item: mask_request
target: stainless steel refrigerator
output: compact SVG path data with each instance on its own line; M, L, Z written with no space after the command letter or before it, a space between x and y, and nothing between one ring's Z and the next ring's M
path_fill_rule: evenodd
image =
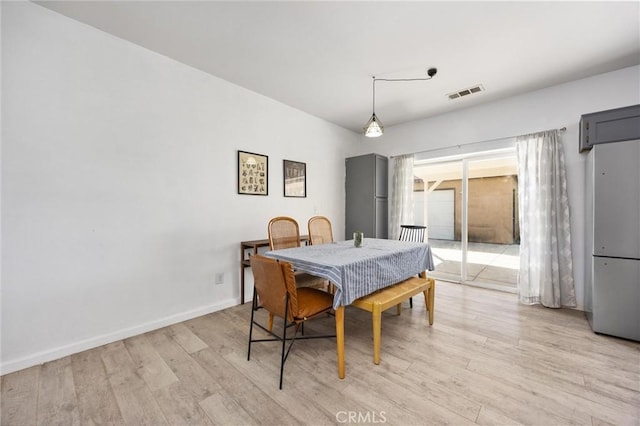
M586 183L586 259L585 311L590 324L594 332L640 341L640 139L595 145L588 155Z

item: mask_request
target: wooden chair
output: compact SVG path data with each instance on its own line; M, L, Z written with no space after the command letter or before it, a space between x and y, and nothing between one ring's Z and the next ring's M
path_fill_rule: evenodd
M247 359L250 360L251 346L253 342L278 341L282 342L279 389L282 389L284 365L300 329L302 335L297 339L305 339L335 337L335 335L324 335L304 336L303 323L324 313L328 312L332 309L333 297L329 294L320 290L311 288L297 288L295 275L291 263L280 261L260 255L250 256L250 263L254 277L254 289ZM262 307L269 312L269 319L266 327L257 322L254 313ZM272 337L264 339L254 339L253 334L254 325L268 333ZM274 334L273 329L273 316L282 318L282 335ZM295 327L292 336L287 337L287 330L291 327ZM286 341L290 341L287 348Z
M268 225L268 236L270 244L270 250L278 250L282 249L300 247L301 245L298 222L291 217L281 216L271 219ZM298 287L326 288L326 280L306 273L296 272L296 280Z
M323 244L327 243L331 243L334 241L333 237L331 221L327 217L321 216L315 216L310 218L308 222L308 231L310 242L313 245Z
M327 217L321 216L314 216L308 220L308 229L309 241L311 245L315 245L331 243L334 242L331 222ZM333 295L335 292L335 288L333 284L327 281L327 291Z
M399 241L420 242L424 242L424 238L425 234L426 226L416 225L401 225ZM412 298L409 298L410 308L413 308L412 302Z
M292 217L281 216L271 219L268 225L268 234L271 250L277 250L296 247L301 247L298 223Z

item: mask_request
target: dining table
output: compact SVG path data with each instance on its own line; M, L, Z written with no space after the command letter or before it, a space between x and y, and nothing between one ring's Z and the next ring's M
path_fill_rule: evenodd
M433 257L428 243L410 242L385 239L365 238L359 247L355 247L354 240L341 241L317 245L312 245L265 252L266 256L291 263L297 271L305 272L328 280L335 288L333 303L335 319L338 366L338 375L341 380L345 377L344 337L344 309L355 300L419 274L424 276L426 272L434 269Z

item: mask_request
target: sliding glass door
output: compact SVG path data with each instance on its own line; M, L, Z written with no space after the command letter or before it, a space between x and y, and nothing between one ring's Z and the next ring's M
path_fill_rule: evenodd
M414 217L417 225L427 225L427 240L431 246L434 257L436 268L433 275L439 278L457 282L461 281L461 266L462 262L461 239L461 223L462 213L461 209L462 179L463 161L451 161L425 164L414 165L414 204L415 208Z
M414 192L416 223L427 225L428 242L431 246L436 266L431 275L439 279L515 292L519 263L519 243L516 160L514 152L510 150L498 153L469 155L451 161L435 159L415 163L414 170L415 179Z

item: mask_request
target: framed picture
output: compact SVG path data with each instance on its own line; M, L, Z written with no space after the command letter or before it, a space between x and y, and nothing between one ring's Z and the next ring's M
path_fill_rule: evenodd
M306 163L287 160L283 160L284 192L284 197L306 197Z
M244 151L238 151L238 194L261 195L268 196L268 156Z

